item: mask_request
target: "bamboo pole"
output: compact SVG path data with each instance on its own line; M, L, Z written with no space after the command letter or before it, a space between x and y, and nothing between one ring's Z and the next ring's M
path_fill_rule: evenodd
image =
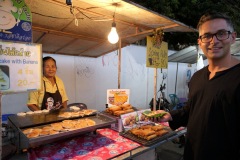
M121 37L118 44L119 44L119 48L118 51L119 49L118 56L118 89L119 89L122 87L120 86L121 82L121 47L122 49L121 44Z
M157 94L157 68L155 68L154 71L154 94L153 98L154 96L153 101L153 111L157 110L156 109L156 100L157 96L156 98Z

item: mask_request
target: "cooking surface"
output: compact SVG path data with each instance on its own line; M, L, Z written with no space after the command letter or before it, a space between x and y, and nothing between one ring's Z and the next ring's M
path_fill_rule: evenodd
M19 132L20 136L19 148L23 149L26 148L32 147L36 147L43 144L47 144L56 141L66 138L75 137L73 136L78 136L85 133L95 131L99 128L109 127L111 124L115 123L116 120L103 115L104 114L97 114L90 116L74 118L59 118L57 113L53 112L55 113L51 113L44 115L36 115L21 117L15 115L11 116L9 116L9 124L11 124L11 126L15 126L17 132ZM76 120L81 119L85 119L85 118L93 120L95 123L95 125L73 130L64 130L52 135L39 136L34 138L27 138L27 137L23 132L24 129L30 128L34 129L39 128L39 129L44 127L45 126L50 125L50 123L59 122L68 119Z
M40 136L35 138L30 138L29 141L29 145L32 147L39 146L37 145L45 144L47 143L56 141L61 139L64 137L71 137L75 136L88 132L94 131L98 128L106 127L112 124L115 120L109 118L102 115L96 115L94 116L90 116L86 118L93 120L94 120L96 124L92 126L84 127L86 128L77 129L69 131L63 131L53 135ZM83 118L78 118L81 119L85 119Z
M67 119L72 119L81 118L81 116L68 118L59 117L59 113L60 114L64 112L70 112L65 110L63 111L59 111L59 110L57 111L52 111L48 113L35 114L23 116L12 115L8 117L8 120L12 122L11 123L15 124L16 127L21 128L33 127L38 125L42 125L50 123L57 122ZM86 117L92 116L97 114L95 113L94 114L87 116L83 116Z

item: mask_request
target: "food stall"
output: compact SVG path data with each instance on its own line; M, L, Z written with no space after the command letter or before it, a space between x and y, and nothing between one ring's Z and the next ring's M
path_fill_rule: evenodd
M16 24L27 32L31 27L33 35L31 42L41 44L42 47L40 52L75 56L98 57L117 49L121 50L121 48L144 38L148 35L151 35L154 30L161 27L166 32L178 31L185 32L194 32L195 30L181 23L176 22L158 14L150 12L147 10L134 4L123 1L113 4L111 0L106 1L111 5L106 9L101 7L101 1L97 1L91 2L86 0L70 5L66 4L61 0L51 1L45 0L47 1L25 1L32 13L32 17L27 12L25 6L15 6L18 10L14 9L16 18ZM9 116L8 123L14 130L16 140L15 142L19 149L36 147L37 146L52 142L67 137L74 137L99 128L106 127L113 123L112 119L104 115L96 115L104 118L106 121L102 123L98 123L95 127L91 127L87 129L80 129L62 132L56 135L50 135L47 137L30 139L22 132L29 127L38 127L55 122L62 121L66 119L54 119L54 114L50 117L54 120L41 121L41 119L46 120L47 114L43 115L35 114L30 118L31 115L27 115L24 118L17 115ZM114 19L120 32L120 40L118 45L112 45L106 40L105 35L112 23L113 17L114 14ZM13 33L13 36L6 36L8 41L16 41L11 39L11 37L18 37L20 41L25 38ZM118 88L120 88L120 82L121 76L118 76ZM81 25L76 25L79 19L82 19ZM121 75L120 69L121 69L120 60L119 62L119 75ZM31 23L25 23L32 18L31 26L28 25ZM98 122L99 117L92 118ZM23 73L31 73L32 70L26 70L28 71ZM10 106L14 109L18 104ZM114 120L119 123L119 119L115 118ZM132 12L132 16L129 16L128 12ZM85 15L87 17L81 18L81 15ZM116 8L121 8L121 11L116 10ZM90 26L98 26L98 29ZM0 107L10 107L5 105ZM41 66L40 61L37 65ZM57 17L61 14L63 17ZM79 52L79 46L82 47ZM91 9L95 9L94 13ZM61 20L66 16L65 20ZM154 20L154 24L150 23ZM138 25L134 23L138 21ZM9 30L12 28L8 28L5 30ZM31 63L34 61L29 61L27 62ZM32 69L36 67L28 67ZM1 61L1 66L4 61ZM87 13L82 14L83 11ZM119 53L119 60L121 57ZM23 14L25 14L23 20ZM98 18L96 19L90 17L92 17Z
M30 112L23 112L16 115L9 115L7 122L9 126L13 129L14 136L12 137L14 142L17 147L19 155L23 154L27 154L28 159L32 160L47 157L50 159L67 159L71 158L76 159L116 159L137 159L145 154L151 159L155 159L155 149L162 144L185 134L186 130L174 131L170 130L166 123L159 124L148 121L144 114L146 110L139 109L134 109L135 111L123 114L117 115L109 113L108 109L102 112L90 109L75 110L71 109L54 111ZM133 130L140 129L147 129L143 131L148 131L152 128L151 133L148 133L147 136L155 134L159 131L158 135L151 138L145 138L133 134ZM117 124L118 126L122 125L122 132L113 127ZM134 123L125 122L134 117ZM161 132L165 130L166 132Z

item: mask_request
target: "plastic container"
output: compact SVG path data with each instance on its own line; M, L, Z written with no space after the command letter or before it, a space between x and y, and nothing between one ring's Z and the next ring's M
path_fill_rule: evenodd
M3 114L2 117L2 123L3 123L7 124L8 116L15 115L13 114Z

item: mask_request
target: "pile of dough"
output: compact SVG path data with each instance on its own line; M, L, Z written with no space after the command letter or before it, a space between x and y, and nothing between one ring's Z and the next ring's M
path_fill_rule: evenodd
M17 116L25 116L27 114L23 112L19 112L21 113L17 113Z

